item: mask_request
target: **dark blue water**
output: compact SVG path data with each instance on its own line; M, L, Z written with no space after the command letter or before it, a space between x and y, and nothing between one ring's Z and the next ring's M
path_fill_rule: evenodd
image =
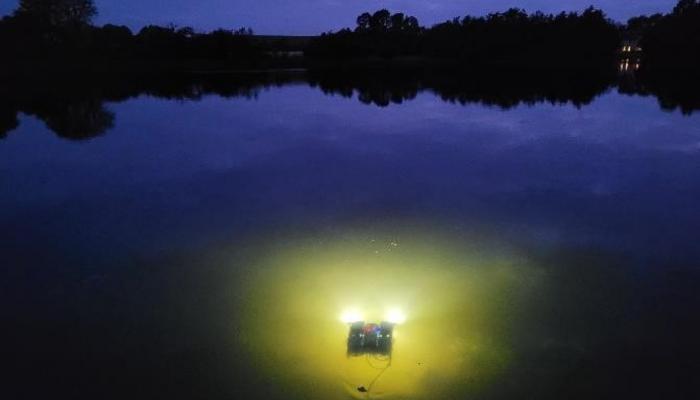
M0 242L3 256L0 289L3 357L12 374L11 398L36 398L40 394L143 398L283 398L343 398L355 395L320 371L317 377L299 354L291 355L306 375L286 374L289 359L261 358L272 344L243 345L235 337L259 293L254 285L240 284L251 268L274 263L269 255L293 253L302 277L324 257L318 248L331 247L335 257L354 259L363 243L433 243L431 259L456 259L475 252L486 272L491 258L505 259L513 279L496 298L478 295L505 325L496 328L482 321L483 335L475 343L504 350L441 377L439 366L425 376L442 378L443 397L504 398L569 398L634 397L691 398L698 393L694 375L700 368L697 340L700 273L700 115L660 109L657 98L620 94L614 89L603 91L589 103L535 101L506 108L475 103L447 102L428 90L384 107L321 91L302 82L257 90L247 97L206 94L196 100L175 100L144 94L117 101L103 99L102 109L114 119L100 135L77 141L58 136L37 116L19 112L19 126L0 140ZM395 376L379 398L436 397L429 384L399 391L403 377ZM280 338L299 328L291 323L277 330ZM523 281L535 275L539 283L528 286ZM438 295L436 305L454 303ZM432 261L420 274L431 276ZM322 295L307 302L324 302Z

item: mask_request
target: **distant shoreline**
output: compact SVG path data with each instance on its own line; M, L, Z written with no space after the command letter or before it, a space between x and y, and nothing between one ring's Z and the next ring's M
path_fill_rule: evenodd
M590 7L582 11L556 14L531 13L515 8L481 17L465 16L428 27L421 26L416 17L384 10L358 15L355 27L317 35L255 35L250 28L220 29L209 32L198 32L189 27L147 25L136 33L127 27L108 24L101 26L91 25L97 9L92 0L80 0L76 3L59 3L58 9L36 0L26 0L13 15L0 20L0 54L4 55L0 76L25 78L41 74L54 75L88 73L221 73L237 71L264 71L308 69L430 69L520 71L612 71L620 65L624 68L687 71L700 69L700 50L696 45L700 39L700 4L695 0L682 0L670 14L636 17L623 26L610 20L601 9Z

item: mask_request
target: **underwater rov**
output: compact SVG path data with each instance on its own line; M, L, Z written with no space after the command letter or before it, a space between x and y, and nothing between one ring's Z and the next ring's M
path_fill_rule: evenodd
M392 349L394 323L384 321L379 324L373 323L366 323L362 321L350 323L349 332L347 342L347 352L348 356L372 355L371 354L390 356Z
M394 329L396 325L405 321L405 316L398 310L391 310L387 316L387 320L379 323L367 323L363 321L359 313L352 311L346 312L342 317L343 321L349 325L349 331L347 341L347 353L348 357L355 356L364 356L369 366L379 371L367 386L359 386L355 389L364 394L366 398L370 398L370 394L375 384L379 379L389 368L392 362L392 351L394 336Z
M380 371L367 386L358 386L356 390L363 393L368 399L374 385L384 373L391 366L392 356L392 347L394 323L384 321L379 324L373 323L366 323L361 321L350 323L347 345L347 352L348 356L365 356L369 366ZM380 366L374 365L372 360L384 363Z
M363 319L361 313L354 309L345 311L341 316L341 320L350 326L347 341L347 356L353 356L368 355L391 356L394 333L394 329L396 325L403 323L406 319L405 315L398 309L392 309L388 311L383 321L379 323L366 323Z

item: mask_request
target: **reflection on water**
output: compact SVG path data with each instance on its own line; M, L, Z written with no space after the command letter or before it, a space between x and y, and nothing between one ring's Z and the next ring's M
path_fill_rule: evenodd
M621 60L619 67L619 71L624 73L632 71L638 71L641 65L641 62L639 58L635 59L626 58Z
M260 90L273 86L292 85L301 83L320 88L324 93L352 97L356 92L358 101L383 107L414 99L422 91L432 91L446 101L464 105L476 103L508 109L522 104L533 105L539 103L565 104L570 103L580 107L589 104L599 95L617 85L624 94L657 95L662 108L669 110L679 108L685 113L691 113L700 108L695 76L669 77L657 74L629 75L641 68L639 59L621 59L618 69L623 76L616 76L614 71L551 71L547 74L506 71L497 73L480 71L465 72L418 70L382 71L333 71L323 70L233 74L208 74L185 76L165 76L131 75L66 78L59 81L45 77L46 81L18 82L5 82L0 90L0 139L18 126L17 114L21 112L38 117L58 136L74 140L86 139L102 134L114 125L115 116L105 107L104 102L119 102L144 94L166 99L201 100L204 95L214 94L227 98L235 97L254 98Z

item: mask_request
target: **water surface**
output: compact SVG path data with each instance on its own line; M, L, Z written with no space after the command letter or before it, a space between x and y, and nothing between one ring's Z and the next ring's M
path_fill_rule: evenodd
M13 368L12 398L29 398L58 393L88 398L478 398L692 398L697 394L700 252L696 239L700 226L700 121L693 98L674 96L674 89L649 93L600 77L566 82L508 80L491 81L360 76L332 77L289 73L252 82L239 77L94 85L89 89L9 96L2 104L3 137L0 141L0 219L4 265L0 274L3 356ZM390 367L373 358L346 356L347 327L339 318L349 308L378 323L390 309L401 309L407 320L397 327ZM369 394L356 390L371 385Z

